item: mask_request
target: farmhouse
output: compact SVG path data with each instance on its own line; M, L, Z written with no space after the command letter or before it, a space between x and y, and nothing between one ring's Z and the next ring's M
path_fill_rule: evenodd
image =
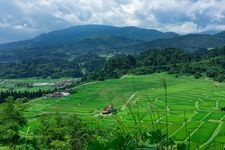
M55 92L57 93L49 94L45 95L49 98L57 98L65 96L61 93L59 92Z
M102 110L102 114L113 114L117 112L115 108L114 110L114 107L111 105L110 105L106 107Z

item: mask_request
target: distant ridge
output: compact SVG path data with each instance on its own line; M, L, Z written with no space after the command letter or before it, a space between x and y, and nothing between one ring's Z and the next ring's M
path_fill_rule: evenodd
M124 47L137 44L140 44L144 42L151 41L159 39L171 38L179 35L172 32L164 33L156 30L150 29L143 29L131 26L127 27L118 27L103 25L81 25L72 27L62 30L53 31L48 33L42 34L30 40L8 43L4 44L0 44L0 58L4 59L4 61L8 61L8 56L10 56L10 61L14 61L23 60L23 58L31 54L33 57L43 55L52 55L61 53L64 55L75 55L79 55L87 53L93 53L97 54L101 53L110 52L119 47Z
M61 30L54 31L40 35L30 40L8 43L4 44L0 44L0 62L14 62L21 61L28 58L28 57L33 58L41 57L45 58L49 57L57 59L61 59L63 55L63 59L68 59L70 60L81 55L86 54L95 54L97 55L113 53L136 54L150 49L159 48L157 49L166 48L178 48L190 51L195 51L201 49L206 49L210 48L221 47L225 45L225 31L213 35L205 34L197 34L179 35L173 32L168 32L164 33L153 29L144 29L136 27L131 26L123 27L118 27L103 25L80 25Z
M158 48L158 49L167 48L177 48L186 50L191 51L196 51L200 49L206 49L220 47L225 46L225 31L212 35L204 34L190 34L182 36L177 36L172 38L166 39L160 39L143 43L121 48L119 48L120 50L125 49L134 49L134 50L139 52L141 51L145 51L149 49L153 49Z

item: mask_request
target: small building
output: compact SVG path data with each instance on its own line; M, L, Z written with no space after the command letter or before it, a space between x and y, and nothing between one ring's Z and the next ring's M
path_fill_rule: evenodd
M111 105L110 105L106 107L102 110L102 114L115 114L117 112L115 108L114 110L114 107Z
M56 98L63 97L65 95L59 92L55 92L57 93L49 94L45 95L49 98Z

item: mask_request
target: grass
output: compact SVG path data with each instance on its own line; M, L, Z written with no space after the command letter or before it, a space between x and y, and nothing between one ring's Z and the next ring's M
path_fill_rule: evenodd
M203 143L207 141L211 136L218 125L218 123L210 122L204 122L200 128L198 128L198 130L191 136L191 140L196 142Z
M177 132L172 136L172 138L178 141L184 141L188 138L189 134L190 134L201 124L198 122L188 122L187 125L187 136L186 133L185 126L184 126Z
M204 121L217 120L221 120L225 115L225 113L221 112L212 112L210 115L205 118L204 117Z
M218 84L211 80L205 79L195 79L191 76L181 76L177 77L163 73L158 74L137 76L127 76L122 79L115 79L103 81L76 87L77 93L63 98L40 98L29 103L29 108L25 115L31 119L27 125L31 127L31 131L38 128L38 124L33 117L38 114L59 112L60 113L76 113L84 118L92 119L97 122L101 123L103 127L112 127L116 122L113 116L103 117L96 117L96 114L99 114L104 107L112 103L119 113L115 116L120 118L127 126L132 127L134 124L132 117L128 109L127 105L131 106L136 116L140 115L143 117L142 122L143 127L153 128L151 121L152 119L154 122L154 126L166 132L166 104L164 94L164 90L161 85L160 82L162 78L167 78L168 96L168 132L175 141L183 141L187 140L187 136L184 124L184 110L186 111L187 129L187 133L191 135L191 148L193 149L203 144L211 137L218 125L223 120L225 113L220 111L220 108L225 106L225 84ZM218 134L213 141L214 145L218 147L225 143L225 126L223 123L223 126ZM212 147L211 142L208 146ZM135 94L133 98L131 96Z
M190 120L195 121L200 121L204 119L206 117L208 117L206 116L210 113L208 112L199 112Z

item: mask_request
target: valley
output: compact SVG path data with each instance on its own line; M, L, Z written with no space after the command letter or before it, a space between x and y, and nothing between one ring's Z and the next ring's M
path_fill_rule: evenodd
M42 0L38 1L30 0L0 0L0 150L225 150L225 0L123 0L101 0L97 1L87 0Z
M106 128L110 130L118 125L117 118L126 126L126 130L132 129L135 125L132 115L132 112L137 119L139 115L139 125L144 129L159 129L166 133L166 123L168 123L168 129L169 137L170 137L177 142L183 142L190 143L191 149L201 148L202 149L222 149L224 146L225 133L223 131L225 128L225 112L221 111L220 109L225 106L225 84L216 82L209 79L196 79L191 76L181 76L169 75L166 73L159 73L161 74L143 75L137 76L131 75L127 75L120 79L113 79L102 81L88 83L73 88L78 92L62 98L39 98L32 100L25 105L29 106L24 115L29 120L27 127L22 130L21 134L25 136L28 127L30 136L37 129L39 124L35 118L41 115L54 113L67 114L76 114L85 119L91 120L97 123L101 124L102 128ZM166 107L164 94L164 90L161 84L161 79L166 79L168 84L168 122L166 119ZM111 104L117 110L117 114L111 115L100 115L103 108Z

